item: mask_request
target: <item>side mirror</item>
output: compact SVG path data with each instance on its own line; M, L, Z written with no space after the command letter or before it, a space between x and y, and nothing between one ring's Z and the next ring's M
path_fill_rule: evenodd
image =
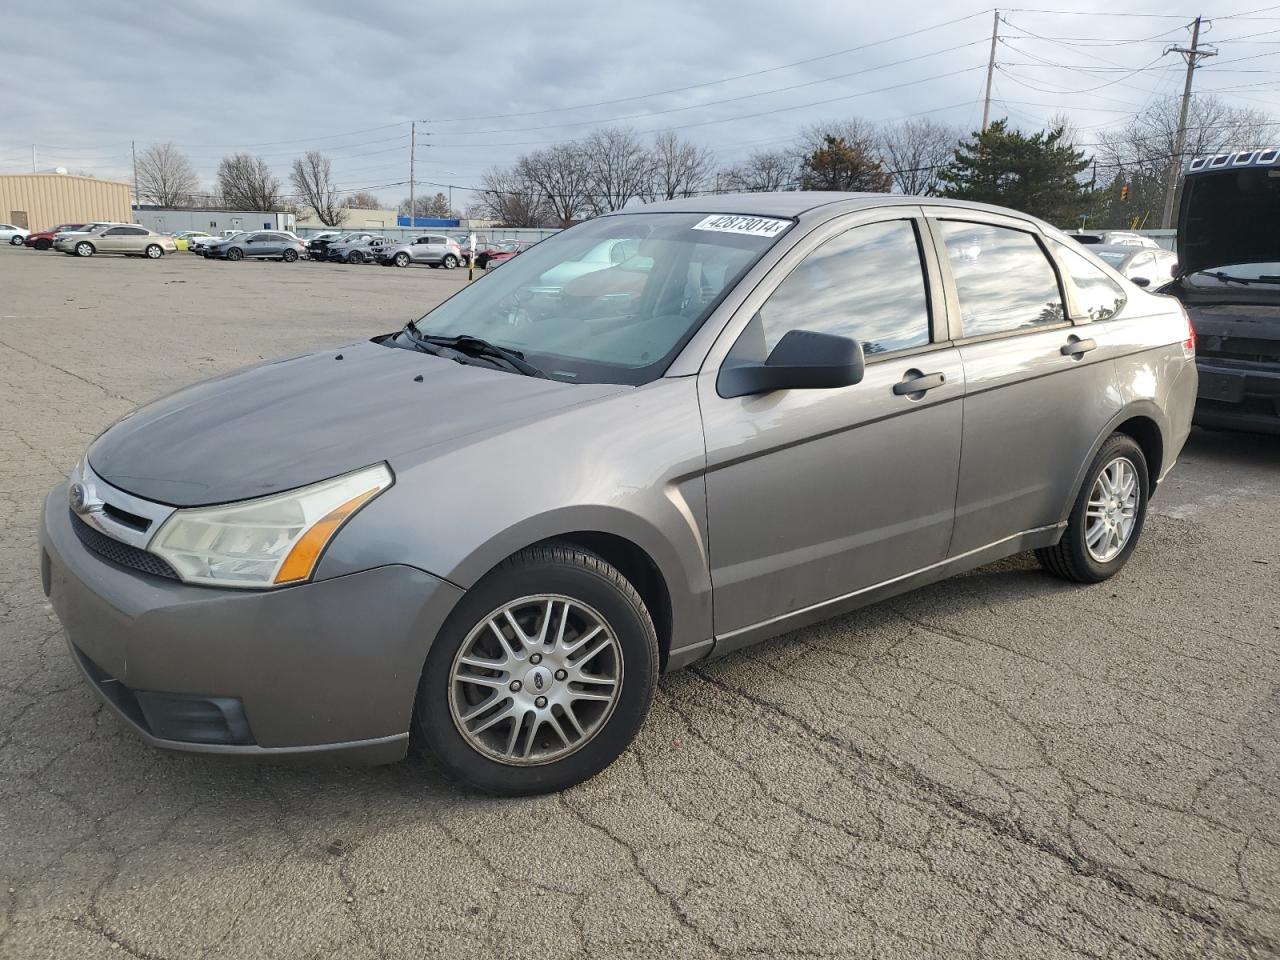
M717 382L718 393L725 398L752 395L785 389L818 389L848 386L860 382L864 376L865 360L861 343L853 339L836 335L802 330L791 330L783 336L763 363L749 363L722 369Z
M1130 278L1131 282L1140 287L1146 288L1146 287L1150 286L1151 282L1150 278L1143 276L1135 276Z

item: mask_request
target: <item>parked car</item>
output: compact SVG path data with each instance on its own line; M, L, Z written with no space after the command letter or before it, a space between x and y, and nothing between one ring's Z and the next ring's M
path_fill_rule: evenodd
M53 240L55 248L59 241L75 234L80 234L82 235L92 233L106 227L119 226L138 226L135 224L130 224L119 222L99 221L84 224L75 229L67 230L60 230L55 233Z
M1080 243L1088 245L1133 246L1152 248L1159 248L1159 244L1152 238L1130 231L1106 231L1099 233L1087 233L1083 231L1077 231L1071 235L1073 239Z
M533 245L528 241L502 240L490 244L482 251L477 251L476 258L476 265L483 269L488 269L491 265L495 266L517 255Z
M407 267L412 263L424 263L434 267L442 267L452 269L463 261L464 254L456 240L440 235L433 234L419 237L405 243L385 243L379 248L376 258L379 263L389 266Z
M1163 286L1173 279L1177 272L1178 262L1177 254L1158 247L1154 248L1132 245L1099 245L1090 246L1090 251L1134 283L1155 288Z
M11 224L0 223L0 242L6 242L15 246L21 246L29 234L29 231L24 228Z
M38 250L47 250L52 247L55 236L61 232L68 232L81 229L85 224L61 224L53 227L48 230L30 233L23 242L25 246Z
M242 233L205 248L205 258L238 261L245 259L272 259L293 263L306 254L306 245L298 238L283 231L257 231Z
M389 242L385 237L377 235L331 243L325 252L326 260L357 265L375 262L383 246Z
M536 288L537 293L558 294L567 283L579 277L620 264L638 255L640 244L636 239L611 238L603 241L584 253L579 259L560 263L542 276Z
M188 251L205 257L211 247L224 243L228 240L247 235L248 231L232 231L226 234L198 236L188 240Z
M1188 317L1176 300L1138 288L1058 231L1022 214L978 204L887 195L786 192L688 198L595 217L548 239L393 333L247 368L166 396L108 427L46 501L39 538L42 581L86 681L121 720L156 747L269 758L329 755L371 763L402 758L412 737L462 780L495 793L531 793L565 788L602 770L628 746L650 709L659 675L1031 548L1051 575L1094 584L1119 572L1138 545L1150 498L1172 469L1189 430L1197 380ZM642 244L646 268L625 261L571 280L556 298L529 293L549 271L616 237ZM1126 587L1045 597L1067 618Z
M215 241L221 238L216 238L204 231L192 230L182 231L171 234L176 246L179 251L190 251L193 243L198 240L204 240Z
M329 246L338 243L363 239L368 239L374 236L373 232L365 231L324 234L309 239L307 245L310 258L317 261L323 261L328 259L327 252Z
M104 226L88 232L77 232L61 233L53 246L61 252L83 258L101 254L118 254L126 256L144 256L151 259L158 259L169 253L176 253L176 246L172 238L138 225L117 224Z
M1242 151L1192 160L1183 182L1178 223L1179 275L1160 291L1173 295L1185 305L1196 332L1199 393L1194 422L1206 427L1280 434L1280 228L1280 149Z

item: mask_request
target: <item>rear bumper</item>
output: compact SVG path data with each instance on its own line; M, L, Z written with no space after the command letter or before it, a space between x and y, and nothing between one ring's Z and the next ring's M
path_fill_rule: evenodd
M390 762L405 754L412 707L426 652L461 590L413 567L394 565L275 591L246 591L197 587L125 569L91 552L72 531L65 484L60 484L47 499L39 536L42 581L82 675L102 700L147 743L168 749L263 758L322 757L355 763Z
M1210 356L1197 356L1199 383L1194 422L1202 426L1280 434L1280 363L1221 359Z

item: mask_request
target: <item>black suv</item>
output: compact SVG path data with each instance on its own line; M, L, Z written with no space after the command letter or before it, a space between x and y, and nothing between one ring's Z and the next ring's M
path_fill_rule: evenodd
M1179 274L1161 291L1181 299L1195 328L1199 387L1194 421L1204 426L1280 434L1280 148L1241 151L1192 160L1184 179L1178 225Z

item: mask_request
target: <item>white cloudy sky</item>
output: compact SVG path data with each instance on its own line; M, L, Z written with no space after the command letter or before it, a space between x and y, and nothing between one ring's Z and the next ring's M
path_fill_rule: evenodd
M115 2L5 5L4 95L0 97L0 172L31 170L33 145L38 169L60 167L129 179L129 143L176 142L208 182L223 154L244 149L267 158L284 180L291 158L312 147L328 153L342 189L368 188L392 205L408 191L409 120L419 120L418 181L474 186L484 167L611 122L646 132L672 128L715 149L724 162L784 144L797 126L856 115L877 121L921 114L971 129L979 122L992 10L933 0L894 5L828 0L654 0L625 4L484 0L473 4L345 2L270 3L229 0L203 4ZM1187 42L1186 23L1199 11L1216 19L1206 35L1222 52L1197 73L1197 88L1217 91L1235 105L1263 109L1280 102L1280 3L1260 7L1262 0L1214 0L1203 10L1183 10L1179 0L1112 0L1105 15L1071 15L1064 0L1044 0L1036 10L1004 10L993 111L1024 127L1038 127L1059 111L1069 112L1087 142L1094 132L1181 90L1183 63L1175 54L1160 58L1166 44Z

